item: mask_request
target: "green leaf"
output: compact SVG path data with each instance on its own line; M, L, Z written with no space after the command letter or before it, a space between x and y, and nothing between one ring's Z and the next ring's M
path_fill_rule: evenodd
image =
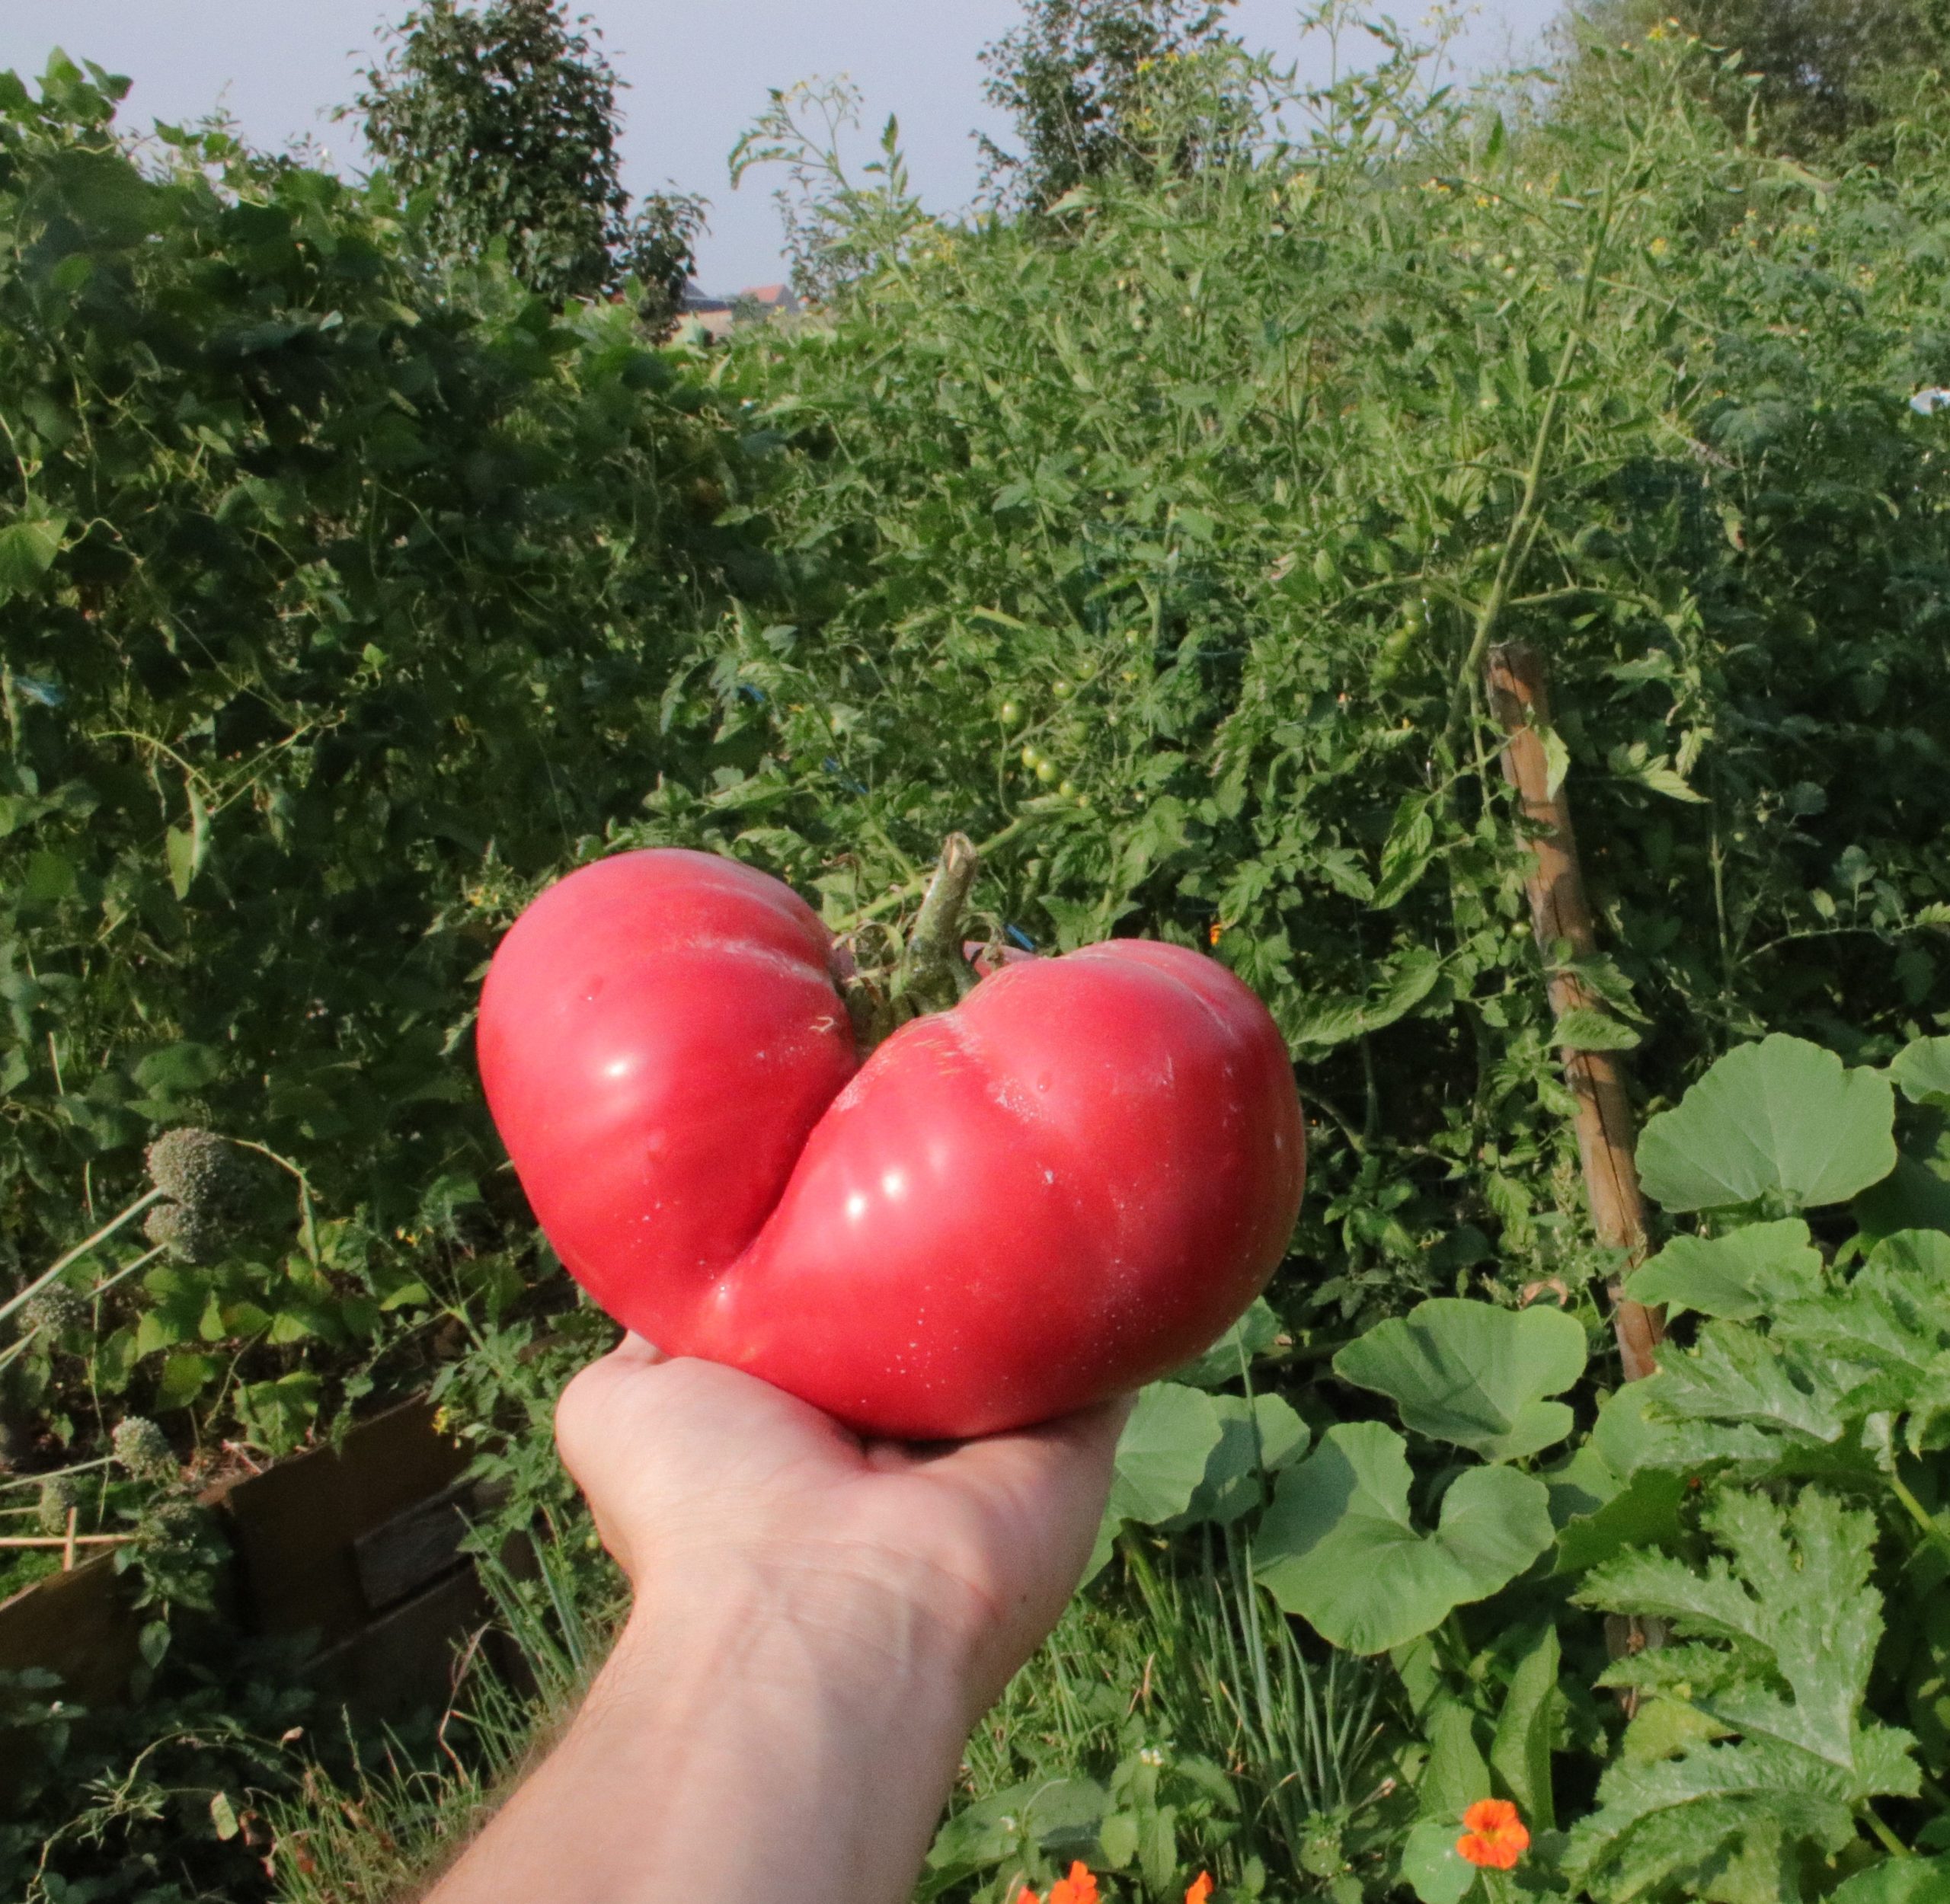
M1379 874L1372 903L1376 910L1386 910L1398 903L1421 880L1433 858L1434 826L1427 796L1406 795L1399 804L1381 856Z
M1202 1523L1229 1524L1262 1503L1261 1476L1277 1474L1306 1454L1311 1433L1291 1405L1278 1395L1257 1396L1249 1405L1245 1397L1220 1395L1213 1398L1221 1426L1221 1438L1208 1457L1204 1475L1184 1513L1169 1523L1174 1527Z
M1410 1471L1402 1439L1379 1423L1361 1423L1333 1427L1311 1457L1284 1474L1255 1544L1255 1570L1285 1609L1306 1618L1329 1644L1361 1653L1381 1653L1433 1628L1456 1605L1488 1597L1528 1567L1552 1542L1547 1491L1540 1481L1504 1467L1474 1468L1458 1478L1444 1496L1437 1532L1427 1536L1416 1531L1409 1513Z
M1678 1541L1681 1533L1681 1511L1688 1495L1688 1477L1678 1472L1649 1467L1625 1480L1622 1485L1595 1507L1571 1516L1561 1522L1552 1572L1559 1577L1582 1572L1610 1559L1628 1548L1665 1546ZM1552 1487L1552 1512L1555 1518L1564 1496L1558 1487ZM1601 1460L1587 1446L1579 1455L1594 1462ZM1588 1484L1588 1469L1578 1478Z
M1434 991L1443 972L1440 955L1426 947L1415 947L1405 953L1383 983L1366 1001L1335 1002L1311 1006L1286 1027L1290 1042L1299 1046L1338 1046L1400 1021Z
M1856 1421L1875 1414L1905 1417L1911 1451L1920 1454L1943 1444L1950 1429L1950 1236L1927 1231L1900 1233L1881 1242L1847 1289L1787 1306L1776 1319L1773 1335L1801 1369L1812 1369L1841 1393L1836 1407Z
M1658 1373L1638 1387L1648 1428L1675 1423L1651 1458L1663 1465L1702 1466L1719 1460L1769 1464L1792 1450L1828 1449L1842 1442L1852 1423L1843 1385L1820 1356L1811 1359L1742 1324L1714 1323L1705 1325L1691 1351L1662 1354Z
M1578 1007L1568 1011L1557 1020L1553 1034L1554 1043L1562 1049L1596 1052L1632 1049L1642 1043L1641 1035L1635 1029L1603 1010L1594 1007Z
M1482 1302L1446 1298L1424 1301L1406 1317L1385 1321L1338 1353L1333 1365L1341 1378L1392 1398L1408 1427L1499 1462L1522 1458L1565 1438L1574 1423L1571 1409L1562 1403L1544 1400L1574 1385L1584 1370L1587 1351L1584 1327L1565 1312L1543 1305L1513 1311Z
M1950 1108L1950 1036L1916 1040L1897 1055L1888 1068L1891 1078L1913 1103Z
M1418 1812L1424 1819L1436 1821L1459 1835L1461 1817L1470 1805L1492 1795L1490 1769L1477 1743L1475 1721L1469 1708L1446 1692L1431 1710L1427 1723L1429 1755L1418 1787Z
M1498 1720L1489 1756L1491 1763L1534 1832L1556 1828L1550 1760L1558 1730L1559 1643L1555 1625L1544 1624L1520 1660Z
M1459 1822L1425 1819L1412 1826L1402 1845L1400 1874L1422 1904L1459 1904L1478 1883L1478 1868L1462 1858L1456 1848L1462 1834Z
M171 1354L165 1363L157 1385L156 1399L158 1408L165 1410L185 1406L195 1399L218 1372L219 1365L215 1358L198 1353Z
M59 554L67 525L65 517L53 517L18 520L0 529L0 603L33 590Z
M1276 1344L1281 1329L1277 1316L1264 1298L1259 1298L1215 1345L1197 1360L1172 1373L1170 1380L1207 1389L1218 1388L1239 1378L1255 1357Z
M1950 1856L1928 1857L1894 1858L1850 1878L1831 1894L1827 1904L1945 1904L1950 1900Z
M1546 798L1555 800L1562 787L1572 762L1569 747L1559 730L1553 725L1546 725L1539 730L1547 770Z
M213 1046L187 1041L164 1047L145 1056L135 1067L135 1079L145 1091L159 1096L187 1095L202 1091L222 1075L225 1067L224 1053Z
M1768 1315L1785 1302L1819 1295L1822 1287L1822 1260L1805 1221L1795 1219L1750 1225L1718 1238L1677 1238L1628 1280L1625 1292L1632 1300L1650 1305L1664 1305L1674 1318L1689 1311L1722 1320L1747 1321Z
M187 899L196 874L196 842L191 830L171 826L165 832L165 855L171 888L177 900Z
M1886 1075L1868 1069L1846 1071L1836 1054L1805 1041L1777 1034L1735 1049L1715 1062L1675 1109L1654 1117L1645 1126L1637 1155L1645 1193L1672 1210L1711 1210L1773 1203L1789 1211L1840 1203L1888 1176L1895 1164L1893 1092Z
M1119 1442L1108 1516L1113 1522L1130 1520L1154 1525L1184 1513L1206 1474L1208 1460L1223 1437L1220 1413L1211 1395L1181 1385L1160 1382L1142 1391Z
M323 1388L318 1375L301 1369L273 1379L245 1386L238 1391L236 1404L238 1415L255 1444L275 1456L290 1452L303 1440L316 1418Z

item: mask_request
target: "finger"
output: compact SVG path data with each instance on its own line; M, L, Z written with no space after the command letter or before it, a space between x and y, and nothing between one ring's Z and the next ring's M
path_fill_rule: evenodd
M662 1350L644 1337L634 1332L628 1332L612 1353L612 1357L622 1361L654 1366L668 1361L670 1358Z
M1119 1398L1035 1427L970 1442L942 1458L938 1470L986 1487L1013 1490L1046 1488L1054 1481L1085 1495L1107 1488L1117 1442L1131 1407L1130 1398Z

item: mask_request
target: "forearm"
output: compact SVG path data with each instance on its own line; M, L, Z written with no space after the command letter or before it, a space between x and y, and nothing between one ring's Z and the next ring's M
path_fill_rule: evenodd
M692 1896L738 1904L790 1897L798 1904L904 1904L956 1768L969 1722L965 1663L944 1630L919 1611L917 1597L840 1581L808 1594L802 1578L792 1593L754 1579L640 1604L561 1745L517 1794L433 1896L434 1904L647 1904Z

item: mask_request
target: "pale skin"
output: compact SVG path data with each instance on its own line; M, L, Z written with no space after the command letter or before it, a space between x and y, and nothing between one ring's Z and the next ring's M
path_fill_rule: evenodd
M934 1451L862 1440L817 1410L746 1375L697 1361L668 1360L635 1338L577 1376L559 1405L557 1444L635 1594L622 1636L561 1742L429 1896L426 1904L906 1904L970 1729L1054 1624L1085 1566L1105 1504L1122 1404L1038 1429Z

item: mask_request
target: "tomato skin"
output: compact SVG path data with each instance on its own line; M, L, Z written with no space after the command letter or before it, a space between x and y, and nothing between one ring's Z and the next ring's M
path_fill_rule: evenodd
M807 1135L858 1065L850 1021L834 985L833 941L815 913L779 881L714 855L670 849L622 855L580 869L542 893L503 939L484 986L477 1035L478 1059L489 1105L539 1222L568 1270L606 1311L663 1345L681 1333L686 1317L754 1236L780 1195Z
M814 915L779 883L709 856L658 851L600 862L545 893L503 942L484 992L479 1042L489 1101L540 1220L565 1263L609 1312L673 1354L701 1355L750 1370L868 1433L930 1440L985 1433L1044 1420L1136 1386L1201 1353L1260 1291L1285 1252L1304 1185L1304 1124L1284 1043L1261 1004L1221 965L1188 948L1128 940L1003 966L954 1010L903 1026L857 1070L830 942Z

